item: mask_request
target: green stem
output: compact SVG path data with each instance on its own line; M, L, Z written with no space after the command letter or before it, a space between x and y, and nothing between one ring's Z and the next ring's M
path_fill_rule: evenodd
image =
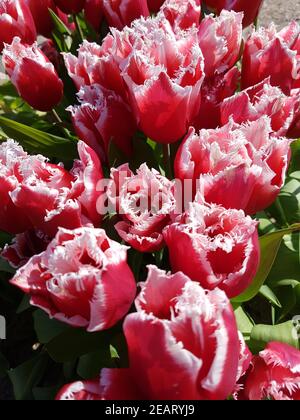
M63 122L59 115L55 109L52 109L51 113L57 125L60 129L64 136L67 136L65 137L70 138L70 134L68 130L63 126Z
M75 24L77 32L78 32L80 40L83 42L84 40L84 35L82 29L80 25L80 22L78 16L75 14L73 14L73 20Z
M278 196L275 202L275 205L279 213L282 220L282 221L286 227L289 227L289 224L287 219L283 208L281 204L280 199Z
M171 149L169 144L164 144L163 147L163 155L165 171L167 177L168 177L171 181L173 177L172 175L171 156Z

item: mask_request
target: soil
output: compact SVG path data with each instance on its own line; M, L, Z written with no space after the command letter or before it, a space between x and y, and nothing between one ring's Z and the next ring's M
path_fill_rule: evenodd
M300 0L265 0L261 12L259 21L261 25L265 26L270 24L273 20L279 27L283 27L289 23L293 19L300 23Z

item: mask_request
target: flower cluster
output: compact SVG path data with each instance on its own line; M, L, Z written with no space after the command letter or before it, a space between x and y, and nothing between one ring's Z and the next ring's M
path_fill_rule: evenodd
M291 142L300 135L300 27L295 21L278 33L276 26L243 32L257 17L262 1L205 1L205 9L216 13L206 14L199 0L43 0L0 0L0 44L3 66L21 98L41 115L57 115L56 107L63 112L57 124L74 148L77 138L78 160L52 161L39 154L30 154L12 138L0 143L0 230L15 236L13 242L3 247L2 256L17 270L10 282L30 297L30 303L56 320L91 333L118 327L126 339L129 363L127 368L102 368L98 378L66 385L57 396L58 400L203 399L300 399L300 351L283 343L271 342L258 354L252 355L240 332L230 299L236 298L252 286L261 261L257 213L264 211L275 201L284 185L291 158ZM81 38L77 51L68 47L69 38L83 37L81 25L84 17L91 34L97 34L97 42ZM56 31L57 20L64 29L61 44ZM154 153L157 163L152 165L145 149ZM37 34L49 38L38 45ZM110 28L103 36L104 20Z

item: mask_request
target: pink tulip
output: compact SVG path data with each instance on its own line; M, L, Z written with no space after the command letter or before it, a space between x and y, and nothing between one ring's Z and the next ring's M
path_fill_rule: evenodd
M274 24L267 28L261 28L257 31L253 32L246 43L243 57L242 78L242 89L253 86L269 77L272 85L280 87L286 95L290 95L292 89L300 88L300 26L295 22L291 22L291 24L278 33Z
M122 30L125 26L129 26L136 19L143 17L148 18L150 14L148 7L147 0L125 0L127 1L119 0L103 0L103 8L105 16L110 26Z
M109 239L104 230L86 227L73 230L68 230L60 228L55 238L49 245L46 251L39 255L35 256L23 267L18 270L11 283L19 288L25 293L30 295L32 305L43 309L50 317L76 327L84 327L90 332L100 331L111 327L119 321L129 310L135 296L136 288L134 277L127 263L127 248Z
M4 43L10 44L16 36L20 38L24 43L32 44L36 39L36 30L32 15L28 6L25 0L0 0L0 53L4 47Z
M264 116L256 121L240 126L232 122L219 129L211 130L201 130L198 136L191 127L177 154L175 162L175 170L176 178L183 180L188 179L193 180L195 194L198 190L207 202L219 204L227 208L243 209L248 214L253 214L266 208L274 202L284 184L290 158L290 145L291 141L285 138L278 138L272 134L271 121L269 117Z
M0 220L0 229L14 234L24 232L32 228L39 230L52 238L56 233L59 226L71 229L92 223L96 225L100 223L101 217L96 210L96 203L99 197L96 187L98 182L103 177L100 163L93 150L80 141L78 145L80 160L74 162L74 168L69 172L60 165L55 165L48 163L47 159L42 156L28 156L19 145L11 140L0 145L0 195L1 199Z
M138 169L136 175L131 172L127 164L115 169L111 169L111 182L107 190L107 197L124 220L114 225L121 238L135 249L141 252L154 252L159 250L163 247L164 243L162 232L164 228L171 220L170 216L175 209L175 199L173 193L174 188L173 183L153 169L151 171L145 163Z
M257 222L246 216L243 211L233 210L227 210L219 206L214 205L210 206L196 203L192 203L188 211L174 223L169 226L164 230L163 235L169 250L170 261L173 272L181 271L205 288L211 290L217 287L225 291L230 298L237 296L243 292L251 283L258 269L260 254L257 229Z
M103 162L107 162L110 143L112 140L122 152L129 158L132 153L132 139L137 129L137 125L129 105L125 103L123 99L113 91L108 90L97 84L81 88L78 94L80 105L67 108L72 115L73 124L77 133L78 137L95 150Z
M126 59L132 50L132 44L126 40L126 30L123 38L122 33L115 31L115 37L108 35L104 40L101 46L95 43L83 42L78 51L78 57L68 53L64 55L65 63L69 74L78 90L87 85L98 84L109 90L115 91L115 93L120 95L126 101L127 95L125 84L121 75L121 71L120 66L124 59Z
M227 124L231 118L237 123L241 124L248 121L255 121L267 114L271 119L271 123L272 129L277 136L283 136L287 134L295 118L295 112L299 107L300 103L300 99L295 96L286 96L279 88L270 86L270 79L266 80L231 97L224 100L221 106L221 119L222 125Z
M300 400L300 351L286 344L275 342L270 342L264 351L260 352L258 356L254 357L253 361L246 380L244 393L247 399L252 400L272 399L275 400Z
M201 17L201 9L200 0L182 0L178 2L178 0L166 0L161 8L160 14L166 18L170 22L172 26L175 30L180 28L184 30L189 28L194 25L198 27Z
M15 37L11 45L6 45L3 51L3 62L5 69L14 85L18 91L19 95L30 105L34 108L41 111L50 111L62 100L64 86L53 65L38 47L36 43L30 46L21 43L20 38Z
M198 33L199 44L205 59L205 73L207 79L213 77L217 74L223 74L234 66L238 60L240 55L242 39L242 20L243 16L241 13L229 12L224 10L219 17L215 17L209 16L202 20Z
M131 98L131 102L141 129L147 136L160 143L172 143L180 139L186 132L189 125L199 110L200 104L200 91L204 76L203 68L204 64L203 57L198 44L196 30L193 28L183 32L174 33L168 21L160 18L149 20L142 20L134 22L132 29L136 40L131 54L123 65L123 76L128 88Z
M236 325L231 306L225 294L219 290L207 292L180 272L172 276L150 265L147 282L141 285L142 291L136 302L138 312L127 316L124 326L124 330L128 345L130 369L116 371L104 370L100 376L104 399L125 399L134 396L138 399L168 400L195 399L225 399L231 394L236 380L239 352L239 345Z
M204 128L216 128L221 126L221 106L223 101L234 94L238 88L240 81L240 70L236 67L234 67L224 74L216 75L211 78L206 78L203 83L201 90L201 103L199 113L194 119L192 126L197 130Z
M205 76L201 91L201 104L200 109L193 122L193 126L197 129L208 128L215 128L220 126L220 105L224 99L233 95L237 89L240 81L240 73L237 67L234 67L240 55L242 39L242 14L233 12L223 11L219 17L215 18L211 16L206 17L201 23L198 32L199 44L202 50L205 61Z

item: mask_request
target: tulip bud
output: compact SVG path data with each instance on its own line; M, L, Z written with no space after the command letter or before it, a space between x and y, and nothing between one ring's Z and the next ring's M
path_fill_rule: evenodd
M36 43L31 46L22 44L20 38L15 37L11 45L6 44L3 53L3 62L5 69L16 88L20 96L34 108L41 111L50 111L61 101L63 94L63 83L57 74L53 65L38 47Z
M4 47L4 43L11 44L13 40L16 36L20 38L24 43L32 44L36 39L36 30L33 18L29 8L25 0L0 0L0 53Z

